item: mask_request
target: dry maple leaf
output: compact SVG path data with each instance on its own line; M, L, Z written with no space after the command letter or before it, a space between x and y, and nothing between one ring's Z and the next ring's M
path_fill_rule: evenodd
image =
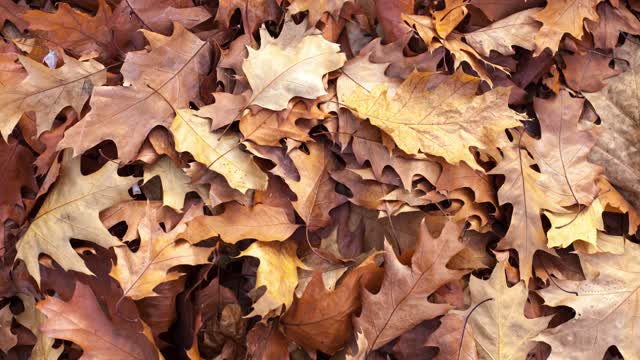
M113 43L113 35L109 25L112 12L105 0L99 0L98 10L95 16L90 16L82 12L74 10L68 3L58 2L58 10L54 13L49 13L38 10L29 10L24 15L24 19L30 23L29 29L36 30L39 38L49 41L56 46L63 47L79 58L95 53L99 53L108 59L119 51Z
M534 17L537 21L541 21L543 25L535 37L536 49L535 53L539 54L547 48L550 48L551 52L555 53L558 49L559 44L562 37L565 33L569 33L577 39L581 39L584 33L584 20L587 19L594 21L600 20L595 7L603 0L550 0L542 11L538 12Z
M501 148L505 156L489 174L500 174L505 175L505 181L498 193L499 204L511 203L513 207L509 229L504 238L499 244L499 249L513 248L518 251L521 278L528 282L531 275L533 258L534 254L537 250L548 251L546 238L541 220L542 208L558 213L568 212L549 198L549 190L539 187L537 183L541 175L531 168L534 162L525 149L514 145ZM519 134L515 136L527 136Z
M52 69L27 57L19 56L20 61L29 74L21 83L14 86L0 88L0 131L6 142L9 135L24 113L34 112L36 116L37 132L38 137L42 132L50 129L57 115L63 108L70 106L79 113L89 97L94 86L102 85L106 80L105 68L95 60L79 61L63 54L64 65L57 69Z
M612 183L618 186L636 208L640 208L640 159L640 146L638 142L638 134L640 130L640 111L637 105L640 94L636 86L640 69L640 46L631 41L626 41L624 45L615 49L614 55L629 62L629 69L621 74L607 80L607 87L596 93L585 93L584 95L592 105L602 120L602 129L599 134L597 142L589 156L589 160L604 167L605 173Z
M158 359L158 351L141 332L134 332L128 329L118 328L113 323L104 313L93 292L90 287L80 282L76 282L73 296L68 303L54 297L47 297L44 301L37 303L37 309L45 315L46 319L40 330L49 337L67 340L79 345L83 351L82 359L92 360L104 359L135 360Z
M72 238L87 240L106 248L122 244L102 225L98 212L129 198L127 190L139 179L131 177L119 177L117 173L118 165L108 161L100 170L87 176L82 175L80 169L81 157L71 159L71 153L67 151L64 155L59 178L25 233L17 244L17 258L24 261L30 274L40 283L40 274L38 258L40 254L49 254L63 269L92 274L68 241Z
M406 331L423 321L445 314L452 307L447 304L437 304L431 302L426 298L443 285L464 276L465 271L447 269L446 264L451 258L464 248L463 244L459 242L460 228L454 223L448 221L438 238L433 238L429 233L423 220L420 226L416 248L411 260L411 266L405 266L399 261L390 245L386 241L384 250L385 270L384 278L379 293L373 294L363 289L362 300L363 309L360 316L354 319L355 328L363 332L368 344L368 351L376 350Z
M161 179L163 194L162 200L164 204L178 210L182 210L185 200L186 193L195 192L199 194L201 198L207 202L208 196L208 191L205 185L195 185L191 184L191 179L183 170L179 168L167 157L163 157L154 164L145 167L144 178L145 183L157 175Z
M319 31L313 29L306 32L306 20L297 26L292 20L288 18L278 38L272 38L264 26L260 31L261 45L259 49L248 48L249 55L244 61L242 67L253 92L249 103L269 109L278 111L286 108L290 99L295 96L313 99L327 94L322 79L324 74L339 69L346 61L345 55L340 52L340 46L324 39ZM268 68L263 65L269 63Z
M134 253L126 246L114 248L117 258L117 263L112 269L110 275L119 282L123 290L123 296L128 296L135 300L158 295L153 289L161 283L177 279L183 274L169 269L179 265L195 265L207 263L212 249L195 246L184 240L179 240L178 236L186 227L183 223L168 232L163 231L158 222L157 215L153 213L151 209L147 208L147 215L137 228L140 235L140 245L138 250Z
M156 126L169 126L175 115L174 109L188 108L190 101L197 101L199 97L198 81L200 76L208 71L211 47L176 22L173 34L169 37L147 31L143 31L151 47L151 51L142 50L128 53L121 70L126 84L132 86L104 86L95 88L90 103L92 109L80 122L68 130L58 148L73 147L75 155L80 154L104 140L112 139L117 146L119 158L126 163L133 160L149 132Z
M23 294L18 294L18 296L22 302L24 309L24 311L16 316L16 320L22 325L29 329L36 336L36 342L31 353L31 358L35 359L50 360L57 360L64 349L63 347L53 348L53 346L55 339L46 336L41 330L41 326L46 322L47 318L41 311L37 309L35 300L30 296Z
M251 208L232 202L225 204L225 210L221 215L212 216L200 215L186 222L187 228L180 236L192 243L219 235L223 242L234 244L242 239L255 239L261 241L283 241L289 238L299 226L293 222L293 211L260 203Z
M505 88L497 88L480 96L475 96L480 79L464 74L460 69L452 76L435 75L431 73L414 73L399 87L393 99L387 96L385 86L379 86L369 93L358 88L350 95L340 101L354 109L360 117L369 119L372 124L379 127L393 138L399 148L410 154L417 154L422 151L431 155L440 156L453 165L463 161L473 168L482 171L469 148L490 149L506 144L505 129L518 126L523 116L506 107L510 90Z
M356 268L350 271L333 292L326 289L321 272L314 272L310 281L301 297L297 298L280 320L286 335L308 350L319 350L327 354L334 354L343 347L353 332L351 319L353 314L360 306L360 286L370 289L381 280L382 270L375 265L374 257L371 257Z
M187 151L192 154L195 160L212 170L224 176L231 187L244 193L250 189L265 190L269 177L254 163L250 154L245 152L239 147L240 139L238 135L230 132L223 132L213 133L209 131L209 120L197 116L190 110L179 110L170 129L174 137L176 151Z
M535 42L534 38L537 32L540 28L540 23L534 20L534 16L541 10L538 8L533 8L516 13L501 20L497 21L486 27L464 34L464 37L467 43L482 55L488 57L491 51L496 51L504 55L512 55L516 52L511 46L518 46L530 50L535 49Z
M523 281L521 281L509 288L505 276L505 263L499 262L494 269L490 279L485 282L472 276L469 285L471 296L472 305L469 309L474 309L472 313L467 312L468 324L473 330L473 338L475 339L480 358L485 359L525 359L527 354L534 344L534 338L547 327L548 317L529 319L524 315L524 308L527 301L528 291Z
M290 156L300 175L300 180L285 178L286 183L297 196L297 200L292 203L296 211L305 223L309 231L314 231L331 223L329 211L346 201L345 197L335 192L335 182L329 175L330 171L336 168L336 164L332 154L325 146L319 143L313 142L306 144L310 154L305 154L302 150L296 149L291 152Z
M535 340L543 341L551 345L552 350L549 359L564 359L569 360L601 358L610 346L616 346L624 358L634 359L640 352L639 342L634 341L640 328L637 304L640 300L638 289L640 288L640 269L637 261L640 251L638 245L627 241L624 254L616 255L602 253L591 255L580 255L580 262L587 278L585 281L556 280L557 286L553 285L539 292L548 306L568 306L574 309L576 314L574 318L565 323L541 333Z
M535 98L533 104L540 123L541 137L539 141L527 142L529 148L540 169L542 175L537 180L537 185L547 191L546 197L552 199L556 204L567 207L576 204L589 205L598 192L596 181L597 177L602 173L602 168L588 162L587 157L596 140L595 136L588 130L581 130L578 123L585 99L574 98L565 90L561 90L558 95L550 99Z
M274 311L276 315L280 314L283 305L287 308L291 305L294 299L294 292L298 282L297 268L305 269L306 267L299 259L296 254L297 247L295 242L290 240L283 242L263 242L257 241L253 243L238 256L250 256L260 259L260 264L257 271L255 289L266 286L266 291L253 305L253 311L247 317L258 315L266 318L268 314Z

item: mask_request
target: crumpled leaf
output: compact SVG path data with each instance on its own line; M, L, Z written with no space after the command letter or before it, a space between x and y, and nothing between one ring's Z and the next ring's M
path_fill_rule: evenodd
M0 350L5 353L8 353L10 349L14 347L17 343L17 339L16 335L11 332L11 326L14 316L11 311L9 306L7 305L0 309Z
M393 138L399 148L410 154L417 154L423 152L442 157L454 165L463 161L476 170L482 170L475 160L468 147L474 146L485 150L506 144L504 129L519 126L522 116L506 107L510 90L503 88L497 88L480 96L475 96L479 79L457 71L452 77L426 73L413 73L400 87L393 98L387 97L385 86L380 86L368 93L358 88L350 95L340 101L354 109L360 117L369 119L372 124L379 127Z
M117 173L118 165L108 161L99 171L83 177L80 171L80 157L72 159L68 150L64 155L58 180L25 233L17 244L17 258L24 261L29 272L39 284L40 274L38 259L40 254L48 254L65 270L72 270L87 274L93 274L76 253L69 242L71 238L87 240L106 248L122 245L115 237L111 235L101 222L99 216L100 211L130 198L127 191L138 179L131 177L120 177Z
M314 30L306 31L306 24L304 20L299 26L289 19L277 39L272 38L264 26L260 31L261 45L259 49L248 48L249 54L242 67L253 92L249 103L273 110L281 110L286 108L290 99L295 96L314 99L327 93L322 80L322 75L340 68L346 61L345 55L341 53L339 45L329 42L323 38L319 32ZM269 63L268 68L263 65Z

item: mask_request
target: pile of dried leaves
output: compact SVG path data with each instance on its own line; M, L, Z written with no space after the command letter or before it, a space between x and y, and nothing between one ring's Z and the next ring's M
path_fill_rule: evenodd
M640 195L640 0L209 0L0 0L0 278L0 358L13 359L504 359L638 359L640 355L640 247L638 238Z

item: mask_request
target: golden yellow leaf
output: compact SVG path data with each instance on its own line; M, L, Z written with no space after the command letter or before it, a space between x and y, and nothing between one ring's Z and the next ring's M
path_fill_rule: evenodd
M476 162L469 148L489 149L503 146L506 142L505 129L518 126L523 116L508 108L507 103L510 90L506 88L497 88L480 96L475 95L480 79L464 74L460 69L452 77L430 73L413 73L398 89L393 99L387 96L385 86L378 86L369 93L357 88L351 95L341 99L341 102L354 109L360 117L370 119L371 123L379 127L393 138L399 148L410 154L417 154L423 152L442 157L452 165L463 161L476 170L483 170Z
M306 267L299 259L296 254L297 247L295 242L291 241L279 242L263 242L257 241L252 244L238 256L250 256L258 258L260 262L256 277L256 289L266 285L266 292L253 305L253 310L247 317L258 315L264 317L273 310L279 315L282 305L288 308L293 301L295 289L298 284L298 279L297 268L305 269Z
M340 46L324 39L321 33L314 29L306 31L306 20L297 25L288 18L279 36L275 39L271 37L265 27L260 28L261 47L257 50L248 48L249 54L242 66L253 93L249 103L276 111L285 109L290 99L295 96L313 99L326 94L322 78L324 74L338 69L346 62L346 56L340 52Z
M90 60L82 62L63 54L64 65L56 69L51 69L45 65L25 56L19 56L19 60L27 71L28 75L19 85L0 88L0 132L6 141L9 135L24 113L33 111L36 115L37 135L49 130L59 112L69 105L79 113L92 92L93 87L103 84L106 80L106 74L104 66L94 60Z
M192 110L179 110L170 129L174 136L176 150L191 153L196 160L209 168L225 177L230 186L244 193L250 189L266 190L268 176L254 163L250 154L245 152L239 147L240 139L238 135L229 132L225 133L220 132L214 133L209 131L209 120L194 115Z
M150 296L155 296L154 288L159 284L179 278L182 274L178 272L168 270L178 265L194 265L207 263L211 248L197 247L184 240L179 240L177 236L186 229L186 224L181 224L168 232L164 232L161 228L154 212L149 207L146 216L138 228L140 236L140 248L134 253L127 247L119 247L114 249L117 257L117 263L112 269L110 275L119 282L123 290L123 296L128 296L135 300Z
M600 193L588 207L580 209L579 213L566 213L558 214L550 212L545 212L552 225L547 233L548 247L567 247L576 241L580 240L589 244L580 245L580 250L585 250L582 252L593 253L599 251L603 251L615 253L620 253L620 246L623 242L623 236L612 236L605 233L603 214L605 212L628 214L629 218L629 234L634 234L638 226L638 216L633 207L629 205L619 192L601 177L598 182Z
M80 169L80 157L72 158L71 152L66 150L60 171L60 176L24 235L17 243L17 258L24 261L30 274L40 283L40 274L38 258L40 254L49 254L64 270L72 270L87 274L93 274L74 250L69 241L72 238L87 240L106 248L121 245L117 238L111 235L99 218L100 211L130 198L127 191L138 179L131 177L120 177L117 173L118 164L107 162L101 169L87 176L82 176Z
M595 6L603 0L553 0L548 2L545 8L534 16L535 19L543 23L543 24L535 38L537 55L549 47L554 54L557 50L561 39L566 32L578 39L582 38L584 31L584 19L589 19L595 21L599 19Z

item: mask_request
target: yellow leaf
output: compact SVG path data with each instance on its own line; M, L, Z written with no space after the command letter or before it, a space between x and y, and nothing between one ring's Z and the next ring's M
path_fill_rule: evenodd
M581 39L584 33L584 19L589 19L594 21L598 21L599 17L596 11L596 6L603 0L554 0L548 2L544 9L534 16L535 19L543 23L543 24L535 38L536 44L536 55L548 48L554 53L557 51L562 36L566 33L573 35L576 39Z
M340 68L346 62L346 56L340 52L340 46L324 39L321 33L314 29L306 32L306 20L297 25L288 18L277 40L271 37L265 27L260 28L261 47L257 50L248 48L248 57L243 63L242 68L253 91L252 96L249 103L276 111L285 109L290 99L295 96L313 99L326 94L322 78L324 74Z
M249 189L266 190L268 177L252 160L252 156L239 148L240 139L238 135L229 132L225 133L213 133L209 131L210 126L208 120L197 116L190 110L179 110L170 129L174 136L176 150L190 152L197 161L225 177L230 186L244 193Z
M497 88L480 96L475 95L480 79L465 74L458 70L453 76L446 76L430 73L413 73L398 89L393 99L387 96L385 86L378 86L369 93L357 87L351 95L341 99L342 103L356 110L360 117L369 118L372 124L377 126L390 135L401 149L410 154L417 154L423 152L442 157L452 165L463 161L476 170L483 170L476 162L468 147L474 146L480 149L489 149L502 146L506 143L505 129L518 126L523 116L508 108L507 103L510 90L506 88Z
M30 274L40 283L40 275L38 258L40 254L49 254L63 269L92 274L68 242L72 238L87 240L106 248L121 245L117 238L111 235L99 219L100 211L130 198L126 190L139 179L131 177L119 177L117 173L118 164L107 162L101 169L87 176L82 176L80 168L80 157L71 158L71 151L66 151L57 182L24 235L17 243L17 258L24 261Z
M296 255L297 246L294 241L276 242L263 242L256 241L238 256L251 256L260 259L260 264L257 272L256 285L256 289L266 285L266 292L253 304L253 310L247 317L258 315L263 317L273 310L279 313L283 304L288 308L293 301L295 288L298 284L298 279L297 268L305 269L306 267Z

